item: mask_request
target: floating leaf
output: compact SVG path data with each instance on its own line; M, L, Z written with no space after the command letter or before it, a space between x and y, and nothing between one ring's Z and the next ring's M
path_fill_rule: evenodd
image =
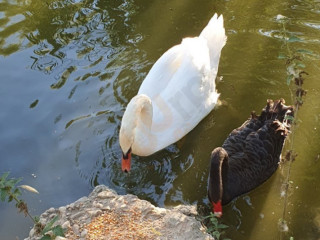
M36 107L37 103L38 105L39 100L38 99L36 100L30 104L29 108L33 108Z
M31 192L39 194L39 192L34 188L28 185L20 185L19 187L24 189L30 192Z
M291 35L288 40L288 42L300 42L303 41L299 38L293 35Z

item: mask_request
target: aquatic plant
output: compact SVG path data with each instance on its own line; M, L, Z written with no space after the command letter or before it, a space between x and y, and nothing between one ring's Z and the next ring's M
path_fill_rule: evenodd
M58 216L52 219L48 224L44 225L40 222L40 218L36 216L34 217L31 216L28 209L27 203L19 198L22 194L20 188L24 189L30 192L37 193L39 192L36 189L28 185L23 185L17 186L18 183L22 181L22 178L12 178L8 179L9 172L5 172L0 178L0 200L3 202L10 202L15 201L16 203L15 205L17 209L25 215L25 217L29 217L33 223L35 228L36 232L42 236L41 240L47 240L54 239L58 236L64 237L64 229L59 225L53 226L56 221L58 220Z
M206 220L210 220L205 222L207 223L205 224L207 227L207 232L215 238L213 239L219 240L221 236L222 235L226 232L223 230L227 228L230 227L226 225L218 222L220 221L218 219L211 211L209 215L202 218L202 222L204 222ZM223 238L223 240L231 240L228 238Z
M285 52L280 52L278 59L285 59L286 73L287 73L286 82L291 93L291 97L295 107L295 119L289 119L295 124L292 124L289 149L286 153L284 159L281 160L284 162L288 162L287 170L284 182L281 189L281 195L284 199L282 218L280 218L278 224L280 232L280 239L283 239L283 233L289 231L288 224L287 226L286 216L288 204L288 192L292 183L290 179L291 170L292 164L296 157L297 157L297 153L293 150L294 138L294 133L296 129L297 125L298 114L299 110L303 104L307 91L302 88L305 78L308 73L304 70L306 66L304 60L307 55L311 55L314 54L310 51L305 49L295 49L292 45L293 43L303 41L299 37L291 33L286 29L286 25L291 20L283 15L279 15L275 18L281 25L282 46ZM290 239L294 239L291 236Z

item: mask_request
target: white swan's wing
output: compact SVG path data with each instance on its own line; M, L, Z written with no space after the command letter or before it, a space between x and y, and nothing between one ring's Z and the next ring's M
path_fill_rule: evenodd
M181 59L180 66L172 76L166 87L156 97L152 99L153 107L153 115L152 132L157 135L159 150L180 139L195 127L214 107L219 95L216 93L215 84L216 71L211 71L210 66L210 62L209 51L204 38L186 38L181 42L179 55Z
M180 66L183 51L181 50L181 46L180 44L171 48L162 55L153 66L147 75L140 87L138 94L144 94L148 96L152 99L161 93L165 89Z

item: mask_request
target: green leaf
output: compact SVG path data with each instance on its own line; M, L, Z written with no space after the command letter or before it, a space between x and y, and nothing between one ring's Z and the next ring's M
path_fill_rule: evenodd
M203 218L203 219L214 218L216 217L214 215L211 211L210 214L204 217Z
M46 234L47 235L45 235L39 240L51 240L51 236Z
M300 42L303 41L299 38L293 35L291 35L288 40L288 42Z
M215 230L215 228L213 227L209 227L208 229L207 227L207 232L211 233L211 232Z
M218 224L217 228L224 229L230 227L224 224Z
M1 176L0 181L1 183L3 181L4 182L8 176L9 174L9 172L6 172Z
M44 234L52 229L53 224L57 221L59 217L57 216L56 216L48 223L47 223L42 232L42 234Z
M213 236L219 240L220 236L221 235L219 231L216 231L212 233Z
M59 236L64 237L64 230L61 225L59 225L55 226L52 230L52 231L55 236Z
M15 196L16 197L20 196L21 195L21 191L17 188L16 188L13 193Z
M209 219L212 221L210 222L214 223L218 223L218 222L217 218L213 217Z
M1 189L0 192L0 198L3 203L6 199L7 195L7 191L5 189Z
M37 223L39 223L40 219L40 217L38 216L34 216L34 221Z
M22 178L13 178L7 181L7 186L11 187L11 188L15 187L16 184L22 180Z

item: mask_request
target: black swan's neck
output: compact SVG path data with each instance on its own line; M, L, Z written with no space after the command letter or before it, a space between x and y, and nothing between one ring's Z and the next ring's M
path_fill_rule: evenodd
M211 164L210 168L209 185L208 197L212 204L215 204L222 201L224 193L224 189L225 191L227 186L228 163L228 155L226 151L222 148L220 147L214 150L211 155Z

